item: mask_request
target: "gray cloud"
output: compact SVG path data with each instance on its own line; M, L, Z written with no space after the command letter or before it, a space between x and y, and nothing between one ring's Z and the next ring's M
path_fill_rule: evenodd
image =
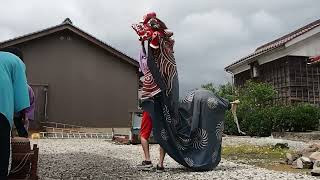
M202 0L196 1L174 0L151 1L135 0L110 1L100 0L91 1L81 0L59 0L51 1L31 0L25 1L12 0L0 7L0 41L4 40L52 26L61 22L67 17L71 18L75 25L113 46L133 57L137 57L139 46L135 33L131 30L130 25L140 19L147 11L156 11L159 17L174 31L176 43L175 54L178 66L181 92L198 87L203 83L212 82L218 85L230 80L230 76L222 69L232 62L250 53L257 47L306 24L320 18L319 8L320 0L270 0L266 1L250 0Z

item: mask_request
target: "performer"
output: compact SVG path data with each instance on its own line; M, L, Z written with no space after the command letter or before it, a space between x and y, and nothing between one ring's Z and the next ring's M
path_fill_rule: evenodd
M139 64L140 66L140 71L143 73L144 77L143 85L142 94L141 100L148 100L148 99L152 101L154 96L158 94L161 90L153 80L152 74L151 73L147 65L147 63L146 52L144 48L142 48L140 54ZM148 112L144 111L142 115L142 121L140 131L140 137L145 159L142 163L138 165L138 168L142 170L150 170L154 167L150 159L149 146L149 142L148 140L150 136L152 129L152 121L150 116ZM159 163L156 167L157 172L158 171L164 171L164 167L163 163L165 155L165 152L161 146L159 148L160 154L159 159Z
M210 170L217 166L221 159L221 146L224 123L224 112L231 107L230 103L214 94L210 91L201 89L189 93L182 102L179 102L179 90L178 75L173 48L174 45L173 34L161 20L157 17L156 13L152 12L145 15L141 23L131 25L138 35L141 42L147 42L146 46L142 43L143 49L147 48L147 65L153 78L150 82L154 82L154 87L159 87L161 92L156 88L151 91L155 94L152 99L147 98L143 100L142 104L143 110L149 113L152 120L154 137L157 141L173 159L184 166L200 171L205 170Z
M19 113L16 113L14 119L14 124L16 127L19 137L23 137L28 138L29 136L29 129L30 121L32 121L34 120L35 102L35 98L34 93L29 84L28 86L28 90L29 96L30 106L23 111Z
M148 112L144 111L142 115L142 121L141 125L140 134L141 144L143 149L144 155L145 160L140 164L138 166L139 169L142 170L151 170L153 169L153 165L151 160L150 157L149 146L149 142L148 140L150 136L152 129L152 121L150 116ZM164 149L160 146L159 149L160 153L159 158L159 162L156 167L156 171L159 172L163 172L164 170L164 161L165 153Z
M8 52L0 51L0 148L0 179L6 179L9 171L10 145L10 138L11 130L13 123L13 117L14 113L21 113L24 109L30 106L28 91L26 76L25 71L25 65L18 56L22 53L17 49L15 49L16 55Z
M35 97L34 92L30 85L28 85L28 89L29 95L30 106L29 107L25 109L24 124L25 129L28 131L30 124L30 122L34 120L35 103Z

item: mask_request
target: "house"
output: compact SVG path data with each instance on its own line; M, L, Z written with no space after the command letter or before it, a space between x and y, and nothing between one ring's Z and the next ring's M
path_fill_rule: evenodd
M282 104L288 104L300 102L308 102L308 103L320 105L320 66L316 58L320 55L320 19L286 35L259 47L252 53L245 57L231 64L224 69L233 75L235 87L241 86L248 80L252 80L269 83L278 91L275 101Z
M108 128L111 127L130 127L130 121L129 112L137 109L138 103L138 88L139 84L138 69L138 62L118 50L103 42L73 25L70 19L67 19L62 23L55 26L0 43L0 48L14 46L20 48L24 55L24 59L27 69L27 75L28 81L34 89L37 98L36 107L36 122L51 122L88 127Z

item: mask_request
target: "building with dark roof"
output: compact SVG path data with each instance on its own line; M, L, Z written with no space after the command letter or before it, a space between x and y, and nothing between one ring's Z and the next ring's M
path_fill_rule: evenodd
M20 48L23 53L27 71L28 82L33 87L37 99L36 104L36 122L54 122L89 127L107 128L110 127L130 127L130 121L129 112L137 109L138 103L138 89L139 85L138 68L138 62L125 54L73 25L71 19L66 19L62 24L12 39L0 43L0 48L14 46Z
M276 101L280 103L287 104L298 102L307 102L319 105L320 103L320 67L319 63L320 47L320 20L317 20L301 28L257 48L254 52L243 58L231 64L225 68L226 71L231 73L234 77L234 82L235 86L242 86L248 79L269 83L276 89L278 93Z

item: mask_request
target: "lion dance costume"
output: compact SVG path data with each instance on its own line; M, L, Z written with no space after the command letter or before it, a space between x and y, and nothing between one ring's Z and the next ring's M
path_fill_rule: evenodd
M229 102L217 96L210 91L201 89L190 92L183 100L179 101L179 85L177 68L173 49L174 45L173 34L161 20L157 17L156 13L152 12L145 15L142 21L131 26L138 34L142 47L140 58L144 58L145 62L145 76L143 84L142 101L143 110L148 112L151 116L154 136L157 141L173 159L182 165L197 171L210 170L214 169L219 163L221 159L221 150L222 136L224 124L224 117L225 111L231 107Z

